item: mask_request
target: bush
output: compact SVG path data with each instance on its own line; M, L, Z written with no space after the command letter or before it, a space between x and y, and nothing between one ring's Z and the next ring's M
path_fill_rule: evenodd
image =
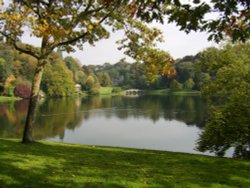
M186 82L185 81L183 85L184 89L194 89L192 88L196 85L195 84L192 78L189 78Z
M119 87L116 87L112 89L112 93L118 93L122 91L123 90Z
M91 95L95 95L99 94L100 84L99 83L95 83L93 87L91 88L90 88L89 92Z
M5 88L4 95L12 97L14 96L14 87L12 86L8 86L6 87Z
M178 82L178 81L174 79L171 83L170 85L170 89L173 90L178 90L182 89L182 84Z
M22 84L18 84L15 88L14 92L15 96L23 98L30 98L31 93L31 89L28 85Z
M5 90L4 86L2 85L0 85L0 95L3 95Z

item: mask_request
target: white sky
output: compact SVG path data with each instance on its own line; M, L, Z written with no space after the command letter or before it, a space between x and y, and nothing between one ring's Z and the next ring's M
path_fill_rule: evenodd
M160 29L163 33L165 42L159 44L158 47L170 53L173 58L181 58L187 55L196 55L199 51L203 50L208 47L215 46L217 45L213 42L207 42L208 34L204 33L196 32L192 32L188 35L184 32L179 30L174 24L160 25L162 24L154 24L154 26ZM68 54L65 53L64 55L69 55L74 57L78 59L83 64L87 65L92 64L96 65L101 64L108 62L112 64L117 63L121 58L126 57L121 51L117 50L117 46L115 41L122 38L122 32L117 33L112 33L109 39L102 40L97 43L94 47L87 44L83 45L83 51L78 50L77 52ZM128 61L132 61L128 56L127 59Z
M158 45L159 48L166 51L170 53L171 56L176 59L181 58L187 55L194 55L208 47L215 46L217 45L213 42L207 42L208 34L204 33L197 33L193 32L187 35L185 32L181 31L173 24L167 24L163 25L159 24L150 24L160 29L163 33L164 38L165 42ZM122 38L122 32L121 32L111 34L109 39L99 41L94 47L87 44L83 45L84 50L82 51L78 50L74 53L66 54L65 52L63 56L72 56L76 58L83 64L102 64L106 62L113 64L118 62L122 58L126 57L121 51L117 50L117 46L115 43L115 41ZM23 39L25 43L29 43L35 45L39 43L36 39L30 38L28 31ZM127 59L128 61L132 61L128 56Z
M172 57L176 59L181 58L187 55L196 55L200 51L204 50L205 48L218 45L213 42L207 42L208 34L204 33L196 32L192 32L188 35L184 32L179 30L174 24L167 24L163 25L159 24L153 24L153 26L159 28L163 33L164 38L165 42L159 44L158 47L163 50L169 52ZM129 62L134 62L130 58L125 56L122 51L117 50L118 45L115 42L123 37L122 31L115 33L111 34L109 39L102 40L97 42L95 46L91 46L87 44L83 44L83 51L79 50L73 53L68 54L64 52L64 56L72 56L80 61L82 65L87 65L91 64L96 65L100 65L106 62L113 64L118 62L122 58L126 57ZM40 42L35 38L31 38L28 31L27 31L25 36L23 37L23 41L37 46Z

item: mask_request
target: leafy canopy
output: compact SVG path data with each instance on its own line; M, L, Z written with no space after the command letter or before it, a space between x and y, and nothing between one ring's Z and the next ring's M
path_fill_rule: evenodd
M209 40L221 41L226 36L230 36L233 41L246 41L250 36L250 4L249 0L220 0L206 1L196 0L190 1L168 0L156 0L152 1L136 0L55 0L13 0L0 8L0 34L8 39L9 42L13 43L18 50L28 53L36 57L42 56L37 50L25 48L17 44L28 27L31 35L42 39L41 46L43 48L42 55L48 55L53 49L58 47L68 51L73 51L75 45L82 49L82 44L86 42L93 44L97 41L103 38L107 38L111 27L113 30L122 29L126 30L127 39L137 41L140 46L142 41L148 44L158 37L158 31L150 31L140 24L136 20L140 19L147 22L155 20L163 23L165 14L168 18L168 22L175 22L180 28L188 33L191 31L205 31L210 33ZM148 33L149 37L138 36L138 31L143 34ZM211 19L207 19L211 16L211 12L215 14ZM131 30L136 27L138 30ZM132 48L135 46L128 46Z
M110 29L116 30L123 29L130 40L139 45L143 42L147 46L153 45L153 41L159 37L160 33L157 29L152 30L135 20L133 16L134 12L134 3L130 1L86 0L75 0L71 1L67 0L14 0L1 8L0 21L0 34L6 38L8 42L15 46L16 49L22 52L27 53L37 58L42 58L48 56L56 47L69 52L74 50L74 45L81 49L83 43L88 43L93 45L98 41L104 38L108 38L110 33ZM27 30L27 27L32 37L33 36L41 39L41 50L35 49L28 45L20 45L21 38ZM136 36L140 38L134 38L135 32L141 32L141 35Z
M249 122L250 112L250 66L249 62L250 56L250 43L245 43L247 44L228 45L221 49L220 50L213 48L208 49L201 54L201 60L203 64L213 76L209 82L203 87L203 93L209 98L209 118L206 126L199 139L197 148L201 151L211 151L216 153L222 157L229 148L234 148L234 157L250 158L250 126Z

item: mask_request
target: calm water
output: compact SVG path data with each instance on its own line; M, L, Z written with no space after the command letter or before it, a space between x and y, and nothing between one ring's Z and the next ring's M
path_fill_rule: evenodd
M201 153L194 150L196 141L204 125L204 121L206 112L206 106L204 100L199 96L153 96L131 97L123 97L119 96L111 97L100 97L99 96L82 99L53 99L41 101L38 109L34 131L34 138L60 142L123 147L162 150L195 153ZM9 138L21 138L27 109L28 101L23 100L18 102L4 103L0 103L0 137Z

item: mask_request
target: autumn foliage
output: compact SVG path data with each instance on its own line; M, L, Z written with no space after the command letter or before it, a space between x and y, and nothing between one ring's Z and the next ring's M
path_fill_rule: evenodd
M14 91L15 96L23 98L29 98L31 93L31 89L28 85L21 83L22 84L17 84L17 85Z

